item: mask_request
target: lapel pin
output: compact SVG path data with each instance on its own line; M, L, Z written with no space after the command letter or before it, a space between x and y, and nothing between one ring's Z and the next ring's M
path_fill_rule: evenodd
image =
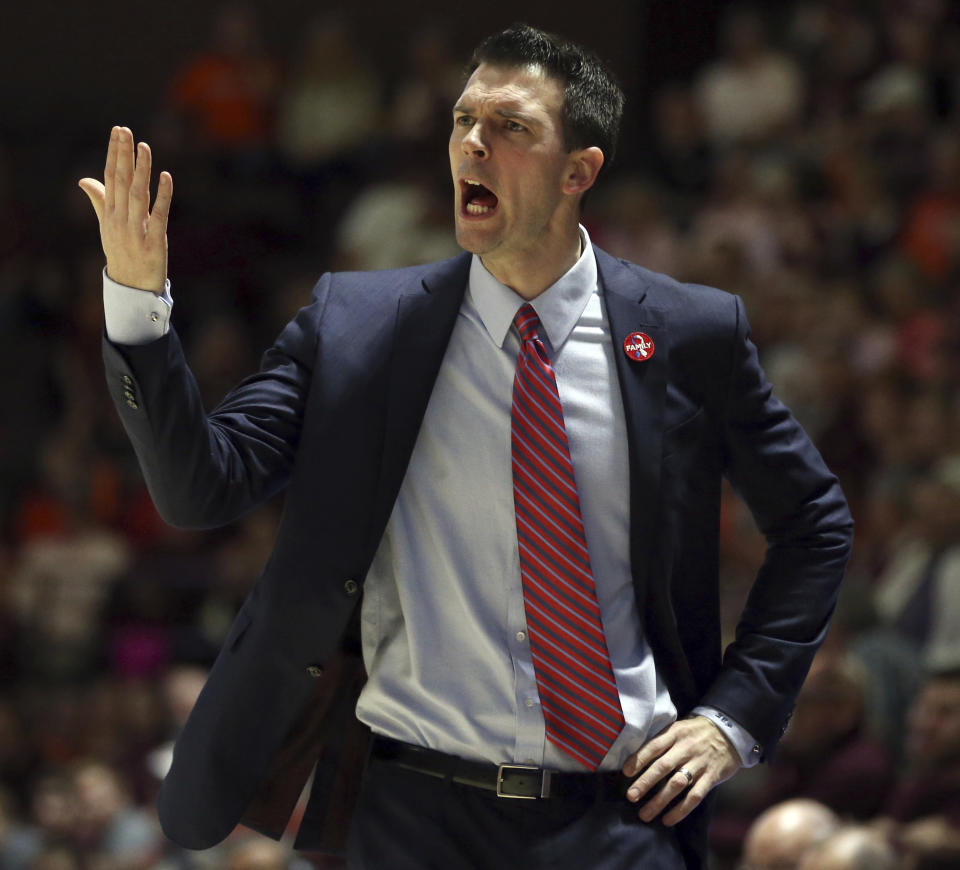
M647 335L641 332L634 332L627 336L623 344L624 350L628 358L638 361L647 361L654 355L655 347L653 340Z

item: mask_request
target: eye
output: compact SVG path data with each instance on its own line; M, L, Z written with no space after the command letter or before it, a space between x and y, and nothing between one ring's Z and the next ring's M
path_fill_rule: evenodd
M505 125L507 129L513 132L524 132L528 129L525 126L511 119L506 119Z
M455 126L468 127L472 125L474 120L472 116L466 115L460 115L455 117L454 122Z

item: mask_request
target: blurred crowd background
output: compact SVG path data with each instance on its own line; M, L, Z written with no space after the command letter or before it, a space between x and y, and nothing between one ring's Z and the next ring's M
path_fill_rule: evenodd
M198 5L189 50L149 53L149 31L142 34L153 83L130 101L131 81L117 82L127 117L111 116L110 93L98 95L105 123L17 125L23 106L0 117L0 786L0 870L265 870L311 866L288 850L241 830L207 854L178 851L158 833L152 801L176 735L238 606L269 553L281 503L271 503L234 526L210 533L178 532L157 519L103 382L100 358L102 261L92 212L75 179L100 174L110 122L130 124L175 179L170 266L177 324L202 391L211 405L247 372L326 269L402 266L455 254L445 140L469 49L481 35L512 20L464 22L458 9L410 23L385 56L362 9L342 13L310 7L283 39L269 39L270 5ZM743 773L721 789L713 835L715 868L795 867L799 859L769 852L808 845L805 868L960 867L960 5L952 0L785 0L750 6L722 3L648 4L642 37L612 51L629 99L625 136L615 169L590 198L584 221L597 244L642 266L742 294L767 374L841 479L857 522L856 546L836 619L774 762ZM731 634L765 545L735 493L728 492L723 513L723 602ZM766 841L754 820L786 801ZM57 75L84 77L83 64L63 63ZM657 57L656 76L629 53ZM606 49L568 26L566 34ZM592 27L618 30L615 18ZM58 63L48 50L36 62Z

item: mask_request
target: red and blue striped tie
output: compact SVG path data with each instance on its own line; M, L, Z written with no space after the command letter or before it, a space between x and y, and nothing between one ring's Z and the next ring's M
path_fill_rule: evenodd
M624 719L603 630L554 371L539 335L540 321L532 306L524 303L513 320L522 341L514 382L512 412L512 459L515 510L526 621L548 740L588 767L596 769L623 728Z

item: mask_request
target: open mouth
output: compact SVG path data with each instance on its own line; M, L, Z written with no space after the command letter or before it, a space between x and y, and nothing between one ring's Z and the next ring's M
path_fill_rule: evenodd
M464 212L471 216L485 216L496 210L498 203L498 197L488 188L479 182L472 179L463 179L460 181L463 207Z

